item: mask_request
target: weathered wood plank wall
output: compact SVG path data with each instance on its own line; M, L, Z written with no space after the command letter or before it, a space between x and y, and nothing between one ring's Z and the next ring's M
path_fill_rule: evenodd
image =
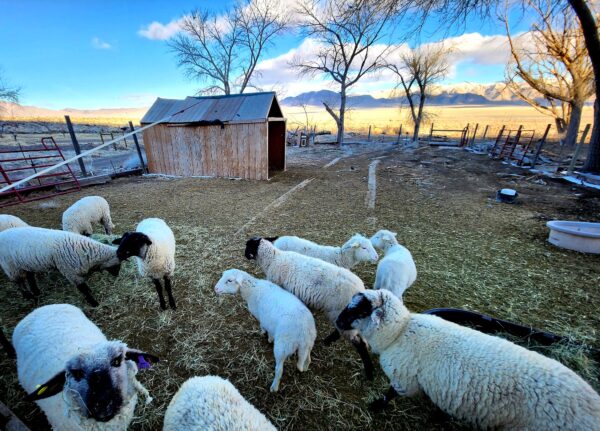
M178 126L158 125L143 132L149 171L153 173L161 173L170 175L189 176L238 177L242 178L264 180L268 179L268 122L237 124L222 126Z

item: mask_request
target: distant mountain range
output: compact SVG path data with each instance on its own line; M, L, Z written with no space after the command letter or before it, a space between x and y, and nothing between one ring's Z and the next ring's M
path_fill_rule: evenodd
M65 115L69 115L75 118L119 118L135 120L140 119L148 109L147 107L141 108L88 109L78 109L66 108L58 110L44 108L33 106L26 106L8 102L0 102L0 118L9 120L12 119L26 118L30 119L61 118Z
M525 103L512 94L502 83L488 85L474 84L464 84L453 86L440 87L429 97L428 103L432 105L525 105ZM399 96L376 98L370 95L349 95L347 101L348 106L355 108L374 108L395 107L409 104L406 96ZM280 103L285 106L298 106L303 105L322 106L323 101L337 105L339 101L339 93L328 90L303 93L297 96L284 98Z

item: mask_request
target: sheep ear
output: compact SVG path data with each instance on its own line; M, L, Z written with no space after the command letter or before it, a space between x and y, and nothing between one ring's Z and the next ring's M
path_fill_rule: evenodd
M120 245L120 244L124 238L125 239L130 233L131 232L125 232L122 236L113 240L112 243L114 245Z
M280 236L276 236L274 237L265 237L264 239L272 243L274 243L279 237Z
M132 361L136 363L138 369L146 369L150 368L154 364L159 362L159 358L151 354L134 349L127 349L125 354L125 358Z
M360 243L359 242L356 242L352 243L351 247L354 248L358 248L360 247Z
M378 327L382 320L384 315L384 312L382 308L377 308L372 312L371 317L372 323L377 327Z
M52 396L62 392L66 379L65 371L63 370L57 374L45 383L41 385L38 385L36 389L25 397L25 401L34 401L44 399Z

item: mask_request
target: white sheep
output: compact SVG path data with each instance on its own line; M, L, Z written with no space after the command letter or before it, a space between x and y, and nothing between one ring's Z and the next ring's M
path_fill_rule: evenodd
M404 292L415 282L417 275L417 270L411 254L409 250L397 242L396 237L396 233L386 230L379 230L370 240L374 247L384 251L384 256L380 261L377 268L374 289L385 289L390 291L400 298L402 298Z
M442 319L436 316L410 313L399 298L387 290L368 290L356 295L340 315L336 323L342 329L357 329L365 338L375 353L379 354L381 367L392 383L386 395L370 406L379 410L398 394L408 396L424 393L443 411L466 422L475 427L485 429L526 430L600 430L600 397L582 378L560 363L505 340Z
M151 278L155 286L159 299L161 309L166 309L161 280L163 280L168 297L170 307L176 310L176 304L172 292L172 280L175 268L175 257L176 245L173 232L163 220L158 218L149 218L141 221L137 226L135 232L128 232L112 242L119 245L117 255L121 260L125 260L132 256L136 257L139 274L143 277L147 276Z
M21 227L0 232L0 266L10 280L14 282L26 298L33 299L40 294L35 279L35 273L56 269L83 294L88 303L94 307L98 305L85 281L88 274L96 271L105 270L116 277L120 271L120 260L117 256L116 248L74 233L35 227ZM26 289L25 278L28 282L30 290Z
M93 223L101 223L107 235L111 235L114 227L111 218L109 204L105 199L99 196L87 196L77 201L64 211L62 218L62 222L63 230L89 236L93 235Z
M37 308L21 320L14 330L13 341L17 357L17 369L19 382L28 394L27 400L35 401L46 416L52 428L60 431L101 430L125 430L132 420L137 402L138 393L144 394L148 403L151 399L147 391L136 378L138 368L147 368L159 359L152 355L128 348L122 341L109 341L98 327L88 320L81 310L69 304L55 304Z
M319 259L289 251L283 251L276 248L270 241L258 237L254 237L246 242L245 256L249 259L255 259L265 274L267 279L272 282L297 296L307 306L324 312L331 323L335 325L335 319L355 294L365 290L363 282L354 274L350 271ZM373 379L373 368L366 344L356 331L343 332L344 337L351 341L361 357L365 368L365 372L368 379ZM326 344L330 344L341 336L337 329L325 339Z
M278 249L286 251L293 251L305 255L317 258L344 268L350 269L362 262L368 262L375 263L378 259L378 255L369 240L360 234L356 234L340 247L321 245L311 241L295 236L281 236L272 242Z
M232 383L217 376L204 376L190 378L182 385L171 401L165 414L163 431L276 431L276 429L268 419L242 396Z
M260 280L243 271L236 269L229 269L223 273L215 288L216 294L235 294L239 292L247 303L249 311L259 322L262 331L267 333L269 342L274 342L274 353L276 365L274 379L270 388L271 393L278 390L283 371L283 366L287 358L297 353L298 358L297 367L302 373L308 369L310 362L310 355L316 336L316 329L314 319L310 311L297 297L278 286L266 280Z
M10 228L17 227L24 227L29 225L18 217L12 215L4 214L0 214L0 232Z

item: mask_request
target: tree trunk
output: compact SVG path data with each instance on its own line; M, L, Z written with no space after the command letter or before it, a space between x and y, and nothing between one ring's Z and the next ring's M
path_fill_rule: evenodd
M574 104L571 104L571 113L569 122L564 140L564 145L568 148L573 148L576 146L578 134L580 126L581 119L583 107L583 103L578 103Z
M342 146L344 138L345 119L346 101L346 89L342 86L341 93L341 97L339 113L338 131L337 138L338 145Z
M419 137L420 125L422 120L423 114L423 110L425 101L425 97L423 96L424 92L425 91L421 90L421 94L419 98L419 105L417 115L415 118L413 114L414 119L414 123L413 142L414 142L418 143Z
M593 128L587 157L583 170L594 173L600 173L600 39L596 22L593 14L588 5L586 0L567 0L574 10L580 22L589 56L593 67L595 78L595 87L596 97L594 105Z

